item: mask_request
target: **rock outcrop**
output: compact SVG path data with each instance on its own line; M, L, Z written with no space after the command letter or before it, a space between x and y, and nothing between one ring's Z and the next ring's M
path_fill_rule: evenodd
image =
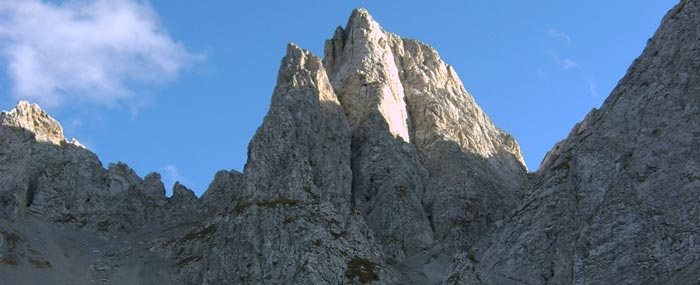
M267 283L292 284L338 284L351 282L391 281L394 277L386 265L384 256L358 214L351 208L350 128L327 77L320 59L291 43L281 65L269 112L249 145L249 156L242 177L221 172L209 189L221 193L220 186L241 183L231 192L232 202L207 225L173 240L164 242L162 246L169 257L180 261L178 270L184 276L186 283L198 284ZM204 270L207 268L220 268L220 270Z
M450 283L469 284L697 284L700 277L697 273L700 245L696 242L700 236L700 149L700 130L697 125L700 112L700 2L693 0L684 0L670 11L642 54L632 65L625 76L599 110L594 110L572 130L568 138L551 151L527 192L523 201L504 224L488 239L473 248L474 254L465 253L451 271Z
M353 202L377 236L387 254L395 258L402 258L407 254L431 246L434 241L429 219L422 202L424 187L423 180L427 178L427 172L422 166L414 145L410 143L410 121L405 101L405 96L389 41L390 38L365 10L355 10L345 29L338 28L333 39L327 41L325 63L334 87L352 128Z
M282 60L267 116L251 141L244 172L219 170L201 199L179 181L168 198L159 174L151 173L142 179L126 163L112 163L105 170L96 155L75 142L67 143L60 125L37 106L22 101L11 111L0 114L0 260L0 275L8 284L550 284L690 284L698 282L700 185L700 133L695 125L700 117L700 5L697 0L684 0L668 13L657 33L600 110L594 110L549 152L537 172L528 174L515 138L493 125L462 84L454 69L443 61L434 49L423 43L388 33L363 9L354 10L345 28L340 26L326 43L324 60L290 43Z
M519 147L512 137L496 127L477 105L464 87L453 69L442 61L436 51L428 45L385 32L366 10L359 9L354 11L346 27L337 28L333 38L326 42L324 63L352 128L354 202L390 257L399 260L433 247L440 240L440 245L452 248L474 241L496 221L502 219L518 201L525 178L525 172Z
M0 124L7 126L12 126L32 132L35 136L36 141L48 142L59 145L65 142L66 140L64 136L62 127L56 120L52 118L40 108L37 104L32 104L26 101L19 101L15 108L8 112L4 112L0 113Z

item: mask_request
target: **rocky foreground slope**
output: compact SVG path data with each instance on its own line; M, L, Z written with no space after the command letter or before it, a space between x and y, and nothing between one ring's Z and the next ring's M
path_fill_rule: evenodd
M172 197L165 197L164 187L157 172L140 179L125 163L112 164L105 170L95 154L63 136L61 126L36 105L21 101L14 110L0 114L0 277L10 284L541 284L697 283L700 270L698 240L700 193L700 131L696 129L700 116L700 3L696 0L684 0L669 12L649 45L599 111L595 110L549 153L537 173L526 173L519 148L513 137L494 126L463 86L455 72L430 46L385 32L364 9L355 10L344 28L339 27L326 43L324 60L290 43L282 61L268 115L252 139L244 172L219 171L203 196L198 198L183 185L175 184Z

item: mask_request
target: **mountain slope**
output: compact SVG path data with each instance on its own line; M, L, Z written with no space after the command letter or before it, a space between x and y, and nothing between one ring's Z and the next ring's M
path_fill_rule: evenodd
M503 218L519 199L525 172L519 147L512 137L496 127L477 105L465 89L452 67L444 63L433 48L415 40L403 39L382 29L365 10L359 9L353 12L345 28L338 28L333 38L326 42L324 64L352 128L353 174L354 203L363 213L368 224L374 231L389 256L399 260L440 243L441 247L450 247L474 241L494 222Z
M0 275L8 283L131 284L557 284L657 283L678 284L697 283L700 194L700 133L697 124L700 114L700 0L684 0L666 15L659 30L599 111L595 110L549 153L537 173L527 173L515 138L495 126L467 92L453 68L442 61L432 46L386 32L364 9L354 10L345 28L340 26L326 43L324 60L290 43L282 60L268 114L249 145L248 160L243 172L220 170L201 199L178 182L168 198L158 173L139 178L125 163L115 163L104 169L97 156L75 141L67 142L59 124L37 106L21 101L14 110L0 114Z
M642 54L632 65L625 76L599 110L594 110L574 128L568 138L551 151L519 207L493 237L475 247L476 255L463 254L459 263L453 268L449 283L524 284L658 284L671 279L673 284L698 283L698 273L690 274L698 265L700 225L698 218L700 214L700 130L697 123L700 117L700 5L697 0L684 0L670 11Z

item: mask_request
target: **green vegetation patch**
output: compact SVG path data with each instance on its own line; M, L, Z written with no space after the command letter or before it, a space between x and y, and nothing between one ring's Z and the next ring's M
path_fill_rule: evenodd
M250 202L243 199L238 201L236 205L233 210L236 214L241 214L248 208L254 205L263 208L274 208L280 206L297 206L299 203L299 201L292 199L281 197L273 200L254 202Z
M192 256L185 258L176 263L176 266L181 267L179 268L183 267L188 264L194 262L199 261L203 259L203 256Z
M367 283L379 280L379 276L376 272L376 268L377 264L366 259L357 257L353 257L353 258L349 260L347 264L346 277L351 280L358 280L362 283Z
M320 196L313 192L311 186L307 185L303 187L303 191L305 191L314 201L318 203L320 200Z
M189 233L182 238L181 241L184 241L183 242L201 238L216 232L217 228L215 224L212 224L198 231L194 231Z
M4 256L0 257L0 264L3 265L11 265L13 266L18 265L18 261L15 256L9 255L8 256Z
M256 205L260 207L267 208L272 208L280 206L294 206L298 205L299 201L287 198L278 198L278 199L267 201L257 202Z
M108 231L111 224L110 221L104 220L99 222L96 225L96 230L104 232Z
M333 231L329 231L330 235L335 239L339 239L347 236L347 231L342 231L338 233L337 233Z
M38 268L51 268L52 266L52 265L49 261L45 260L38 259L28 258L29 263L35 267Z

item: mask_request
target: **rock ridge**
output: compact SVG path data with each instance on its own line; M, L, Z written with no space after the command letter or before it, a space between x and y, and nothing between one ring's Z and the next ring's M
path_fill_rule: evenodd
M14 109L0 113L0 124L10 126L21 128L34 133L37 141L44 141L59 145L67 140L66 139L63 134L63 130L60 124L46 113L36 104L32 104L26 101L19 101Z
M700 185L699 133L695 124L700 116L700 50L698 46L700 5L697 0L684 0L669 12L645 50L600 109L596 109L572 129L570 135L551 150L536 173L527 173L516 139L494 125L464 86L453 68L429 45L386 32L365 9L354 9L345 27L338 27L325 45L323 59L290 42L282 59L268 112L250 143L244 171L222 170L216 173L206 192L199 199L185 186L177 182L168 198L159 173L150 173L141 179L126 163L111 163L105 170L95 154L64 137L60 124L37 106L21 100L15 109L0 114L0 215L0 275L10 284L270 284L596 284L617 283L692 284L698 281L698 217Z
M697 149L700 133L694 123L700 114L699 85L700 54L697 40L700 36L700 2L691 0L681 2L670 10L640 56L633 63L624 77L599 109L591 111L584 120L573 128L568 138L557 144L545 159L523 200L509 219L487 239L474 246L472 252L463 254L453 265L448 282L456 284L690 284L698 283L698 247L695 241L699 234L697 217L699 185L696 178L699 163Z

